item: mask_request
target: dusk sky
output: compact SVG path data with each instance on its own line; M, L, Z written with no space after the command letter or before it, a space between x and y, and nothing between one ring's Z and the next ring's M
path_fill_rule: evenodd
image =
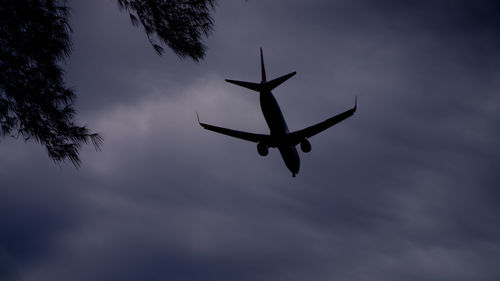
M136 281L201 281L398 280L500 281L500 72L500 2L491 0L465 1L324 0L302 1L219 0L214 14L215 30L204 42L208 47L203 61L182 60L166 47L164 56L158 56L147 40L144 29L133 27L127 14L119 11L116 0L70 0L73 48L71 57L64 63L66 82L76 92L77 121L102 134L104 142L101 152L85 145L81 152L82 166L77 170L70 162L54 164L41 144L5 137L0 140L0 281ZM301 170L294 179L275 148L265 158L258 155L255 144L205 130L197 124L196 111L204 123L257 133L269 133L255 92L224 82L228 79L260 82L259 47L263 48L268 80L297 70L296 75L273 91L291 131L302 129L351 108L357 95L358 109L352 117L311 138L312 152L301 154Z

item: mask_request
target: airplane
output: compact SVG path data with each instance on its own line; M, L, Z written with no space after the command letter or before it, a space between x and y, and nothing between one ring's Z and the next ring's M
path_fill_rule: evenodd
M262 112L270 131L270 135L252 133L234 130L201 123L197 112L198 123L205 129L233 137L256 143L259 155L263 156L267 156L269 152L268 148L278 148L284 162L287 167L292 173L293 178L299 172L300 164L300 159L295 145L299 144L302 151L306 153L311 151L311 145L308 139L353 115L357 107L357 97L355 97L355 102L354 107L344 112L332 117L312 126L293 132L289 132L287 125L277 102L271 91L272 90L296 74L296 71L267 82L262 51L260 47L260 57L262 81L258 83L249 82L225 79L225 81L260 93L260 103Z

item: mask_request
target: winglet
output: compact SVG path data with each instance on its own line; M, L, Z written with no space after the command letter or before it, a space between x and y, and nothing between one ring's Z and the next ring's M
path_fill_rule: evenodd
M355 103L354 108L353 106L354 112L357 108L357 96L355 96Z
M201 125L201 123L199 117L198 112L196 112L197 119L199 124Z

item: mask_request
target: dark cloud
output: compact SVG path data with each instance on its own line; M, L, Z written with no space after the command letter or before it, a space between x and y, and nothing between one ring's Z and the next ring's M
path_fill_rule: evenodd
M7 157L3 157L2 172L2 180L0 192L0 204L1 208L0 217L0 273L3 280L23 280L26 269L39 263L50 256L56 246L63 237L64 233L78 224L80 211L78 193L74 190L71 178L68 174L62 175L57 170L56 165L44 170L48 163L36 161L33 156L38 154L30 144L15 145L8 141L2 143L2 156L8 154L17 155L7 150L15 148L27 149L34 154L23 158L23 153L16 153L22 161L13 161ZM35 170L19 168L23 166L29 166L31 161L37 162L31 164L40 167Z
M39 145L4 139L0 146L0 280L331 280L497 280L500 275L497 264L500 247L499 200L497 168L500 164L498 123L500 119L499 76L499 5L494 1L335 1L221 2L215 15L216 31L207 41L209 48L204 62L181 61L173 54L157 57L141 30L132 27L127 16L120 13L113 1L72 1L75 51L67 66L68 82L77 89L80 120L104 134L105 144L101 153L86 147L82 154L83 166L77 172L69 165L53 165ZM224 78L259 81L258 47L262 46L270 78L297 70L297 75L274 91L291 129L300 129L351 107L356 94L359 108L354 117L311 139L312 153L301 155L301 170L297 178L291 178L276 150L264 159L257 154L255 145L204 131L196 124L196 110L204 121L243 130L267 132L256 94L225 83Z

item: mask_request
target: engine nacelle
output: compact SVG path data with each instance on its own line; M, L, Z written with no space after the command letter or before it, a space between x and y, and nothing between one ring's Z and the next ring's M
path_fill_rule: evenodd
M310 142L306 139L303 139L300 143L300 147L302 151L306 153L310 152L312 147L311 146Z
M257 150L259 154L259 155L263 156L267 156L269 151L268 152L268 147L264 144L259 142L257 145Z

